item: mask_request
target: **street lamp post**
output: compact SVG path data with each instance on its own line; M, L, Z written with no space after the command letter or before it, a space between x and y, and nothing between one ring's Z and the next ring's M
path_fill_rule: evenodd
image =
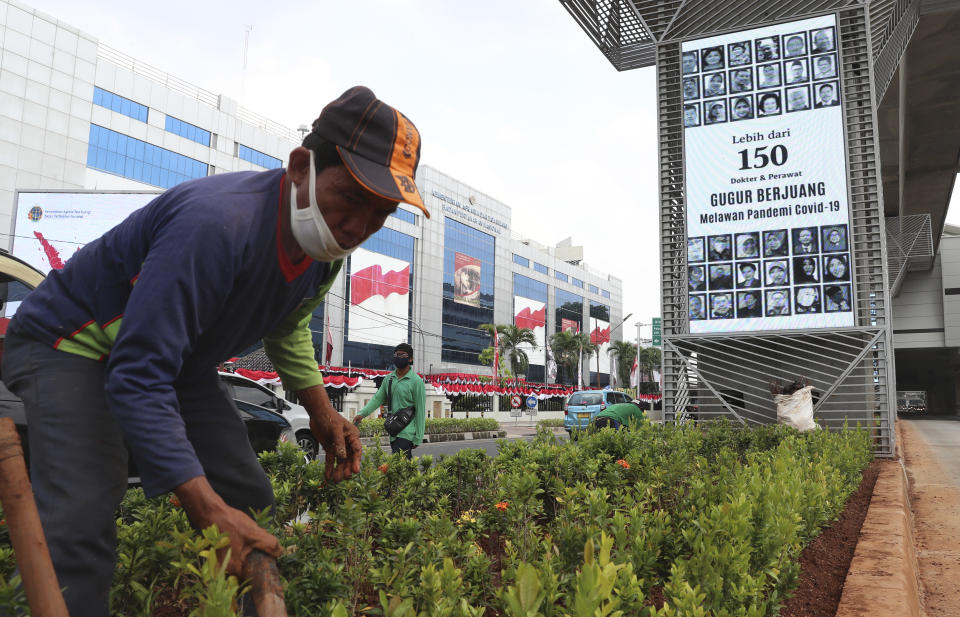
M597 351L597 373L596 384L599 389L600 385L600 349L598 344ZM630 313L622 319L615 327L611 328L609 333L612 337L613 332L618 328L623 325L623 323L633 315Z

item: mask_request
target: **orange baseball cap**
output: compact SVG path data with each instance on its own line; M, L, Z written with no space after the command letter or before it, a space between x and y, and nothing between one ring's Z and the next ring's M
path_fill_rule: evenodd
M415 183L415 175L420 159L420 134L416 127L406 116L377 98L371 90L363 86L355 86L327 105L313 124L312 133L335 145L344 164L356 181L369 191L384 198L417 206L429 219L430 215Z

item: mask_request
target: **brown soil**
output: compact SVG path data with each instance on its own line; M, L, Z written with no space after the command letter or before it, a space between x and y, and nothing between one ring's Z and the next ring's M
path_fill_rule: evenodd
M902 421L897 423L901 431L901 443L903 460L909 479L909 491L916 535L917 557L925 611L928 617L954 617L960 614L960 524L960 490L944 473L937 459L929 448L927 442L911 421Z
M801 568L798 585L792 595L784 604L779 614L783 617L833 617L836 613L849 567L855 551L861 528L867 513L880 467L883 462L875 461L865 469L860 487L849 498L845 509L837 521L822 530L819 536L803 550L800 556Z

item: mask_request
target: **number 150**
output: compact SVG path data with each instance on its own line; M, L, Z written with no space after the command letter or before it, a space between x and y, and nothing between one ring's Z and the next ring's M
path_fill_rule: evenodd
M769 148L765 146L755 148L752 153L753 164L751 165L750 157L751 153L749 149L745 149L738 152L741 158L741 165L740 170L758 169L763 168L772 163L774 166L782 166L788 161L788 152L785 146L781 145L777 145L770 148L769 154L765 151Z

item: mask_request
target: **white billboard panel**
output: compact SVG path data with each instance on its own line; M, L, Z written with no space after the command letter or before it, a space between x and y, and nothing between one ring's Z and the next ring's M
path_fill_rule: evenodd
M360 248L351 255L349 322L347 336L349 341L394 346L402 342L408 342L409 290L410 264L406 261Z
M820 328L853 326L850 226L836 19L829 15L682 43L690 333Z
M529 364L543 366L545 361L545 323L546 311L544 302L518 296L514 296L514 325L521 328L527 328L532 330L538 347L534 349L529 345L525 344L520 347L527 355Z
M12 254L45 273L53 269L61 269L66 261L85 244L97 238L120 222L131 213L149 203L159 192L38 192L17 192L13 230Z

